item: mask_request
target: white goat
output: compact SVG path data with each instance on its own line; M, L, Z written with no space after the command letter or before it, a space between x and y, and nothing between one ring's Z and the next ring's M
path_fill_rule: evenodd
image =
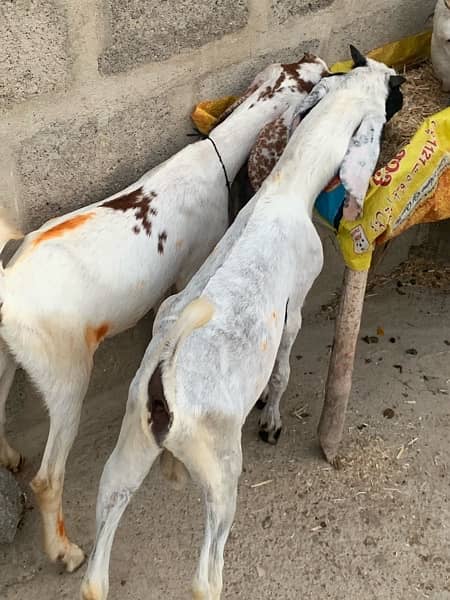
M156 316L152 339L130 389L126 413L116 447L106 465L101 480L97 508L97 537L81 592L82 600L106 600L109 584L108 568L114 535L120 519L133 493L141 484L155 459L162 452L182 463L203 488L206 508L206 531L198 569L193 584L193 597L198 600L219 600L222 588L223 550L235 513L238 480L242 466L241 429L248 414L268 383L268 402L261 418L261 427L271 439L277 438L281 426L279 403L290 377L289 354L300 327L303 302L322 266L322 245L311 220L315 198L342 166L341 172L351 193L361 206L379 151L379 139L385 121L386 103L391 85L398 85L394 71L377 62L364 59L364 66L342 76L323 79L299 108L300 116L324 98L300 123L275 169L252 200L240 213L232 226L184 291L166 300Z
M284 114L291 115L297 104L327 71L326 63L306 54L299 62L288 65L272 65L259 74L244 96L226 113L233 113L218 126L207 140L192 144L121 192L107 199L46 223L38 230L28 234L7 268L0 270L1 335L0 360L0 464L15 470L20 464L20 455L10 447L5 437L5 404L16 367L13 356L29 374L44 397L50 416L50 430L41 466L32 483L43 518L45 549L51 560L61 559L69 572L78 567L84 559L83 551L66 537L62 509L62 494L66 460L78 429L82 401L88 385L95 350L103 339L131 327L153 307L175 282L179 290L200 265L226 230L228 221L226 180L219 154L231 181L245 161L262 128ZM0 248L17 235L0 222Z
M433 31L431 47L431 53L434 70L438 78L442 81L444 91L450 91L450 0L438 0L435 10L433 27Z

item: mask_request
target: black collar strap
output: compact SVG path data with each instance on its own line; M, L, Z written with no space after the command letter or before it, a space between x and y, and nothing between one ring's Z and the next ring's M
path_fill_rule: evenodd
M229 214L231 209L231 186L225 165L219 152L215 142L208 134L204 134L197 130L195 132L187 135L189 137L198 137L209 140L213 146L216 154L222 167L225 179L229 197Z

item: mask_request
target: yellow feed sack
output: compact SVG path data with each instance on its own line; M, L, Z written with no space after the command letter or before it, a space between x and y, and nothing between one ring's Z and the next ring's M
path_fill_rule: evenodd
M417 64L430 57L431 51L431 41L432 31L427 31L417 35L408 37L373 50L368 53L368 57L384 63L389 66L398 69ZM350 70L353 65L352 61L345 61L334 64L330 70L335 73L338 72L346 72Z
M338 239L346 265L355 270L367 270L370 266L374 244L383 243L397 236L416 224L439 221L450 218L450 108L427 119L408 145L403 149L384 167L373 175L365 201L363 217L355 222L341 220L338 233Z

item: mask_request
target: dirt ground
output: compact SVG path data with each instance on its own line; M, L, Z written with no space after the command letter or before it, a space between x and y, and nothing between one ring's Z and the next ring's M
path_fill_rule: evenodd
M333 327L330 307L308 315L292 355L292 377L282 408L284 431L277 447L267 446L257 438L257 410L252 413L246 423L243 440L245 468L240 485L237 517L226 549L224 599L385 600L450 599L450 387L450 293L409 284L397 287L396 281L370 290L366 302L350 408L342 451L342 470L336 471L325 463L319 452L316 436ZM186 599L202 539L203 521L200 491L192 485L179 494L160 478L157 466L132 502L119 528L112 555L110 600ZM95 498L101 469L116 440L124 408L128 382L137 364L136 351L129 360L116 365L106 349L102 350L85 407L80 433L68 465L65 502L68 531L87 551L93 543ZM85 567L68 576L57 566L48 564L41 551L39 518L30 493L29 508L13 546L0 547L0 599L9 600L76 599ZM27 481L38 466L47 432L47 417L29 387L19 385L10 421L11 438L28 459L20 480ZM106 393L106 380L123 382Z

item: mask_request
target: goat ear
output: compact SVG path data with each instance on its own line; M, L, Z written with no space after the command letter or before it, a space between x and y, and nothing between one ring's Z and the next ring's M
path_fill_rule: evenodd
M283 116L268 124L262 129L250 154L248 162L248 174L250 182L255 192L258 191L265 180L270 174L281 156L289 140L289 129L286 121L286 117Z
M340 169L340 179L346 191L347 204L344 208L344 218L353 221L362 210L370 179L376 166L380 151L380 141L385 121L385 117L381 115L372 115L364 119L355 133L351 140Z
M391 87L388 96L386 100L386 121L388 121L398 112L403 108L404 101L403 94L400 87Z
M389 85L391 89L398 88L407 81L406 78L400 75L394 75L389 78Z
M352 57L354 63L354 67L363 67L367 66L367 59L355 46L351 45L350 46L351 57Z

